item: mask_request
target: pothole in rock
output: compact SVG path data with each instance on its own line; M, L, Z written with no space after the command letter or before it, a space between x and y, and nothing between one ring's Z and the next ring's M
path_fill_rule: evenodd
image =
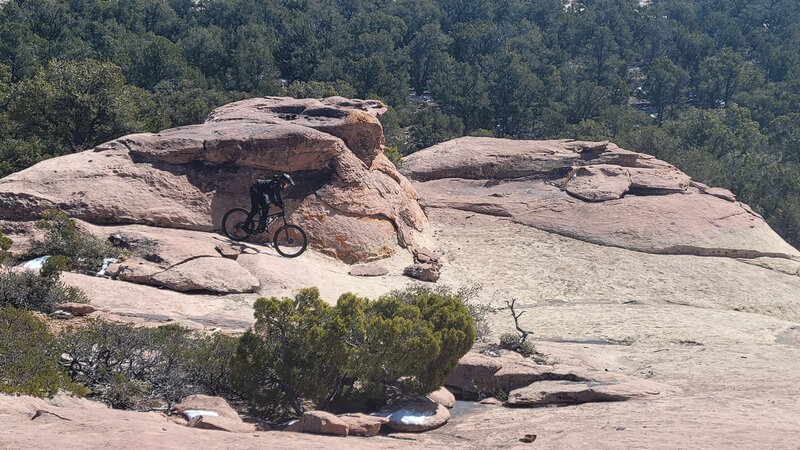
M476 401L464 400L458 399L456 402L454 407L450 409L450 413L452 418L466 417L471 415L480 413L485 411L488 406L480 403Z

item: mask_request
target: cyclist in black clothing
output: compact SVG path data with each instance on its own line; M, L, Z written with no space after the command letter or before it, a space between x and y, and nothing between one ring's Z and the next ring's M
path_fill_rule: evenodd
M266 221L270 205L273 204L282 209L286 208L281 197L281 191L295 184L289 174L276 175L271 180L258 180L252 184L249 190L251 201L251 205L250 212L245 221L245 229L251 230L253 226L253 220L256 214L261 211L257 232L263 232L266 227Z

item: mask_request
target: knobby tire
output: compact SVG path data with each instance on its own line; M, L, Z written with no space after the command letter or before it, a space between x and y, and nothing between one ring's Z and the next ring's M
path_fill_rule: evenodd
M306 234L299 226L292 224L287 224L279 228L275 233L273 239L273 244L276 251L281 255L285 257L292 258L299 256L306 250L308 242Z
M223 230L226 236L235 241L242 241L248 238L251 234L246 231L243 227L244 225L244 221L249 213L250 212L243 208L231 208L223 217L222 223L223 225ZM243 212L244 216L240 217Z

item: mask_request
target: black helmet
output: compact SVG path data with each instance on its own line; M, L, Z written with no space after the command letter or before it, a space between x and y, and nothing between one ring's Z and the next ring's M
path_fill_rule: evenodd
M286 183L290 185L294 186L295 184L292 178L288 174L284 173L280 175L279 174L278 179L281 184Z

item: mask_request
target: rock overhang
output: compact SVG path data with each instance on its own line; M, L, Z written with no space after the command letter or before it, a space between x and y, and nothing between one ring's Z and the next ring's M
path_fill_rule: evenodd
M334 97L320 100L269 97L239 101L215 109L203 124L180 127L159 132L127 135L84 152L48 160L0 181L0 219L33 221L44 208L57 207L78 218L97 224L139 224L207 231L219 228L222 215L232 206L249 206L248 187L257 178L284 172L297 174L300 186L287 192L285 196L289 215L310 233L311 245L348 263L367 261L391 255L398 245L405 246L413 242L415 233L425 230L427 220L416 200L416 192L383 154L384 137L378 117L387 110L381 102Z

